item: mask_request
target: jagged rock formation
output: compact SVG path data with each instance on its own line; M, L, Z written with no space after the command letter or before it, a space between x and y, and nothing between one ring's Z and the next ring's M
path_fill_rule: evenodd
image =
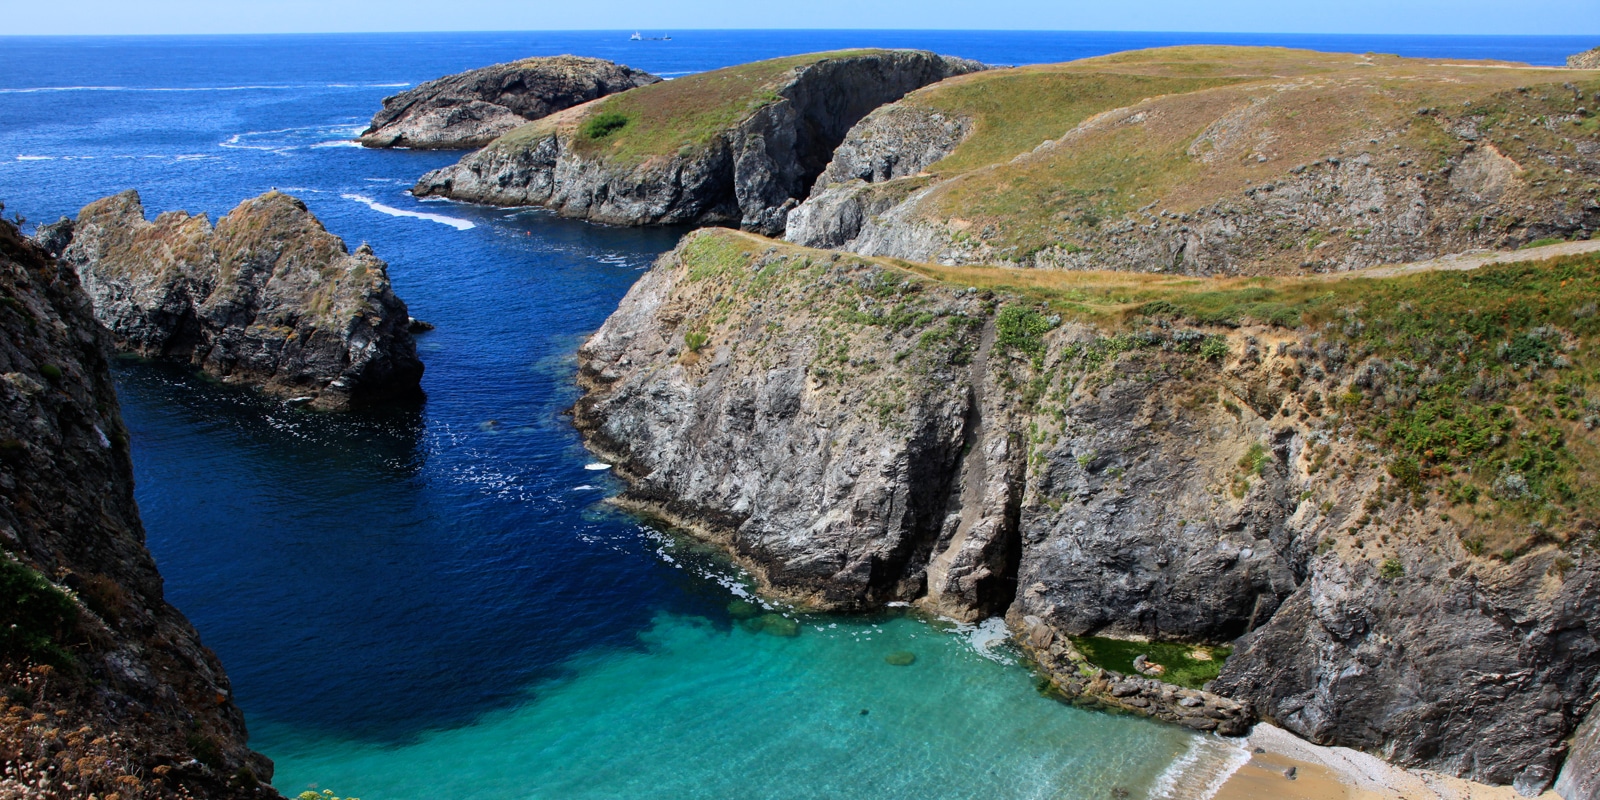
M1068 637L1087 634L1220 642L1243 638L1211 689L1318 743L1364 747L1399 762L1538 792L1554 781L1571 735L1600 690L1600 592L1591 491L1579 488L1594 463L1600 396L1588 370L1600 256L1545 267L1487 266L1468 278L1423 275L1365 284L1338 281L1278 289L1152 284L1106 285L1107 322L1092 322L1098 287L1067 281L1063 303L1091 317L1077 323L1038 309L1038 300L962 288L982 271L953 272L954 287L881 263L721 231L694 233L638 282L616 312L582 349L577 425L630 484L623 498L724 544L773 593L831 608L862 608L900 599L965 620L1003 613L1067 691L1087 691ZM1135 685L1123 696L1195 721L1229 714L1205 697L1174 708ZM1124 293L1153 297L1124 325ZM1505 316L1490 320L1465 310L1509 302ZM1200 326L1200 316L1239 328Z
M656 76L600 59L564 55L530 58L446 76L385 99L383 107L358 139L364 146L378 148L401 147L417 149L473 149L482 147L510 130L553 113L615 93L659 82Z
M5 500L0 505L0 672L8 692L0 717L0 797L276 798L269 786L272 762L248 749L243 716L234 704L222 666L181 613L163 599L162 580L147 549L134 498L128 435L120 418L106 354L110 339L98 323L73 271L24 239L10 223L0 222L0 482Z
M392 293L384 263L364 244L351 254L341 239L328 233L300 200L275 191L242 203L213 226L205 216L169 211L148 222L137 192L129 191L91 203L81 211L61 259L77 269L101 323L110 330L119 349L148 357L182 359L228 382L246 385L322 409L338 409L418 396L423 367L415 352L406 305ZM61 231L53 228L41 238L60 239Z
M904 154L910 165L900 170L863 169L856 148L846 147L790 217L785 238L800 244L948 264L1010 263L1025 266L1202 274L1325 272L1424 259L1475 248L1509 248L1548 238L1586 238L1600 227L1600 142L1591 110L1600 105L1600 81L1559 69L1500 69L1501 65L1244 48L1194 47L1141 51L1062 64L985 72L927 87L864 119L846 140Z
M412 192L496 205L542 205L568 216L615 224L733 224L765 233L781 233L789 210L803 198L851 127L870 111L924 85L983 68L979 63L917 51L868 50L818 54L754 63L677 79L572 109L509 133L456 165L424 175Z
M1600 69L1600 46L1586 51L1572 55L1567 58L1567 67L1577 69Z

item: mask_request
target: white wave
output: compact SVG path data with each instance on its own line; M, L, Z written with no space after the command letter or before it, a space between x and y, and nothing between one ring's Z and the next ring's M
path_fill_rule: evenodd
M351 147L361 147L360 143L355 141L343 139L339 139L315 143L310 146L314 148Z
M470 230L476 227L475 223L469 221L442 215L400 209L382 204L371 198L360 194L341 194L342 198L355 201L366 205L373 210L392 216L417 218L436 222L450 226L460 231Z
M1250 761L1251 756L1248 750L1235 742L1213 735L1200 735L1193 738L1185 752L1172 762L1158 777L1150 792L1149 800L1212 800L1231 776Z
M22 161L42 161L53 160L56 158L52 156L26 155L18 155L15 160Z
M595 471L601 471L610 469L612 465L599 462L595 462L584 465L586 470Z
M584 484L585 485L580 485L573 488L572 491L582 491L593 490L598 488L592 485Z
M321 84L275 84L193 87L136 87L114 86L71 86L0 88L0 94L15 94L73 92L221 92L244 91L284 91L326 88L393 88L410 86L410 83L369 83L365 84L325 83Z
M1009 631L1003 618L992 617L976 624L962 623L956 626L955 632L964 638L977 654L985 658L1002 663L1010 663L1011 659L996 646L1004 643L1009 637Z

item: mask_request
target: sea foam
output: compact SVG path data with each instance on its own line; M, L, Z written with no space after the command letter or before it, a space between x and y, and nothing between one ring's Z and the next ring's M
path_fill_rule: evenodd
M437 214L399 209L378 202L374 199L363 195L346 193L340 196L345 199L361 203L378 212L392 216L417 218L431 221L450 226L461 231L469 230L475 228L476 224L469 221Z

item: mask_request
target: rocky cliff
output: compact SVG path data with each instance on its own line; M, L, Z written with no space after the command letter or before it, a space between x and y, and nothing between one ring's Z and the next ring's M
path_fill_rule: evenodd
M482 147L512 129L555 112L619 92L659 82L658 77L606 60L567 55L533 58L481 68L436 79L385 99L384 106L358 138L365 147L404 147L416 149L472 149Z
M1573 733L1600 689L1600 576L1596 575L1600 398L1592 356L1600 257L1379 280L1285 280L1205 284L1176 279L921 266L799 248L736 232L700 231L658 262L582 349L578 427L630 484L623 498L724 544L773 593L830 608L863 608L899 600L965 620L1003 613L1064 691L1092 691L1072 637L1088 634L1238 645L1212 690L1316 742L1367 748L1395 761L1538 792L1554 781ZM1202 729L1236 718L1222 697L1181 695L1115 679L1097 685L1126 707L1151 708Z
M322 409L342 409L376 402L417 397L423 367L415 352L406 305L392 293L385 266L365 244L351 254L341 240L326 231L300 200L274 191L244 202L213 226L206 217L171 211L148 221L137 193L130 191L91 203L80 212L61 257L78 271L99 320L109 329L118 348L147 357L182 359L217 377ZM60 242L66 236L57 228L40 237Z
M1558 69L1504 69L1500 64L1210 47L1142 51L1064 64L985 72L925 88L864 119L788 223L786 238L801 244L950 264L1010 263L1025 266L1214 274L1326 272L1423 259L1475 248L1509 248L1544 239L1586 238L1600 227L1600 128L1592 111L1600 104L1600 76ZM862 146L906 159L901 170L863 166Z
M247 749L244 719L234 703L221 665L180 612L163 600L162 580L146 547L135 501L127 432L120 418L106 355L110 340L98 323L74 272L22 237L10 223L0 223L0 480L4 498L0 507L0 668L6 688L5 710L0 710L0 796L39 798L234 798L270 797L271 761Z
M615 224L732 224L767 233L782 232L788 211L806 195L851 127L870 111L924 85L983 68L979 63L916 51L871 50L828 53L759 62L673 80L578 107L511 132L453 166L424 175L413 192L497 205L544 205L564 215Z
M1600 69L1600 46L1586 51L1567 57L1567 64L1568 68L1591 70Z
M1579 728L1573 739L1571 751L1554 790L1565 800L1595 800L1600 797L1600 710L1591 710L1588 718Z

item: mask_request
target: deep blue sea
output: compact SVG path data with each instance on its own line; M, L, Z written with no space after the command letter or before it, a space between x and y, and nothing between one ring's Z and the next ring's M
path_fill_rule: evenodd
M441 798L1105 798L1115 786L1139 796L1201 797L1204 785L1173 785L1173 764L1200 760L1215 744L1169 726L1076 710L1045 698L990 626L965 628L904 616L800 616L796 638L751 631L729 615L729 603L747 595L741 576L717 556L601 504L617 487L584 451L563 412L575 399L573 353L658 254L672 247L682 230L607 228L521 211L416 201L404 192L422 172L451 162L460 154L368 151L348 145L386 95L446 73L521 57L568 52L610 58L669 77L767 57L854 46L917 47L1004 64L1057 61L1140 47L1186 43L1238 43L1555 63L1594 43L1585 37L1413 37L1202 34L783 31L673 33L671 42L628 42L626 32L0 39L0 197L8 213L46 222L110 193L137 187L150 214L179 208L220 216L240 201L275 187L303 198L334 234L373 246L414 315L438 326L420 339L428 401L420 410L328 415L296 410L199 379L178 367L126 362L117 368L121 400L132 434L140 508L170 595L226 663L258 748L277 761L276 787L290 795L315 786L370 800ZM884 655L912 651L911 667L888 666Z

